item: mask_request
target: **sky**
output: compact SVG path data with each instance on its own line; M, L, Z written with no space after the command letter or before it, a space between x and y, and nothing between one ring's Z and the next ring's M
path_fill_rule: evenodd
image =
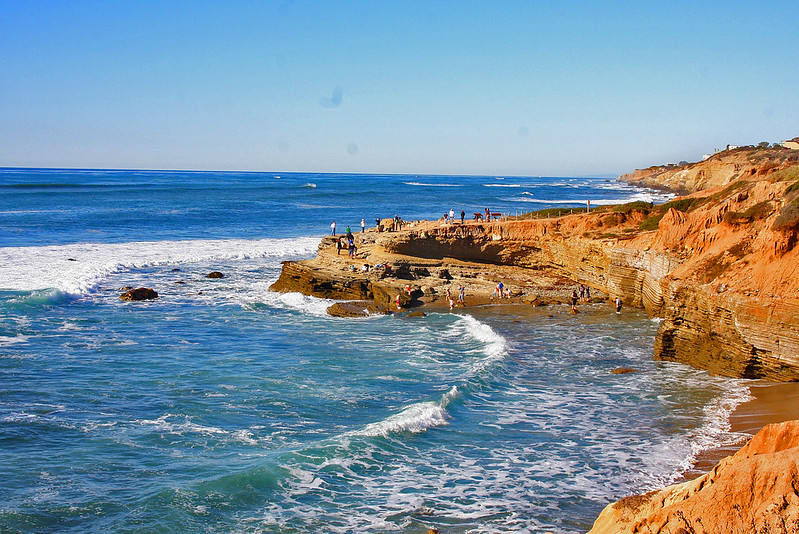
M0 167L118 168L542 176L612 175L667 162L692 161L727 144L779 142L799 135L799 2L683 1L576 2L568 0L438 1L124 1L0 0Z

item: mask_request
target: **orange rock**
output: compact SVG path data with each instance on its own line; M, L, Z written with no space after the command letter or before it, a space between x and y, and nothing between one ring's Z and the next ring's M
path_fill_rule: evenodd
M737 532L779 534L796 534L799 530L799 420L767 425L741 449L735 454L722 460L712 471L696 479L638 496L628 497L606 507L596 520L589 534L618 534L633 533L666 534L670 533L721 534Z

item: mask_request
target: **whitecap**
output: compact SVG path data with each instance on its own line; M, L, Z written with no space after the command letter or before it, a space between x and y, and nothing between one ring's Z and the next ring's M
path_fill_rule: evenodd
M376 423L371 423L355 435L387 437L390 433L401 433L405 432L416 433L424 432L430 428L447 424L450 417L446 410L437 402L423 402L408 406L401 412Z
M442 183L438 184L434 183L409 182L408 182L402 182L406 185L418 186L433 187L462 187L461 184L452 184Z
M52 293L39 295L43 298L61 300L64 295L81 296L92 292L104 281L115 274L141 268L208 262L262 258L280 258L312 254L318 246L318 236L288 239L268 239L192 240L101 244L89 243L35 247L0 247L0 263L4 268L4 275L0 283L3 289L26 291L56 290Z

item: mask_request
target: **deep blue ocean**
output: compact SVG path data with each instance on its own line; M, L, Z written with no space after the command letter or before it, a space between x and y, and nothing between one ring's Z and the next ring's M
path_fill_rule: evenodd
M657 193L598 178L357 175L338 174L0 169L0 532L75 533L138 532L273 533L427 532L584 532L607 503L678 480L702 450L741 439L728 431L728 413L750 394L744 382L710 376L680 364L652 361L652 349L657 323L629 307L617 315L608 304L587 305L575 316L556 306L543 309L517 306L471 308L468 313L431 313L420 319L385 316L362 319L332 318L324 312L331 301L268 291L284 261L311 257L334 219L339 230L397 214L405 220L440 218L448 209L518 213L549 207L665 200ZM126 303L118 298L125 286L156 288L159 300ZM636 369L632 374L612 374L618 366ZM204 277L214 269L226 275L221 280Z

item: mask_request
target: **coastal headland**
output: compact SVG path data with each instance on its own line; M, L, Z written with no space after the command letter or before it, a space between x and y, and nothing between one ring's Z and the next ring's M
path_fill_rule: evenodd
M353 234L356 256L337 248L338 235L322 238L316 258L286 263L272 289L354 302L333 307L330 312L338 315L398 312L426 306L448 307L447 290L457 304L458 287L466 287L466 305L513 301L539 305L567 302L580 283L591 288L593 301L620 298L624 305L645 309L650 316L662 318L654 346L654 358L678 361L724 376L799 381L799 150L748 148L721 153L706 161L663 171L660 167L634 173L636 183L673 188L677 176L702 176L701 181L681 182L677 190L699 190L658 206L642 202L571 210L555 209L492 221L414 221L393 229L393 219L384 219L383 232L373 228ZM504 284L503 298L494 297L499 281Z
M623 305L645 309L650 316L662 319L654 343L654 358L682 362L715 374L780 382L799 382L799 150L749 147L722 152L701 163L643 169L620 178L631 183L678 192L683 195L659 206L641 202L579 210L555 209L492 221L415 221L395 230L391 220L384 220L384 232L373 229L352 235L358 253L353 257L336 246L340 236L324 237L314 259L286 263L272 289L350 301L331 305L330 314L408 313L431 306L445 309L457 302L458 288L466 287L466 306L506 302L546 305L569 302L578 284L591 288L593 302L621 299ZM795 384L781 384L787 391L763 387L760 381L748 413L733 415L732 427L752 434L774 418L737 453L721 460L721 450L700 459L692 480L609 504L594 523L591 533L750 532L790 533L799 531L799 423L796 419ZM497 296L498 283L503 282L503 296Z

